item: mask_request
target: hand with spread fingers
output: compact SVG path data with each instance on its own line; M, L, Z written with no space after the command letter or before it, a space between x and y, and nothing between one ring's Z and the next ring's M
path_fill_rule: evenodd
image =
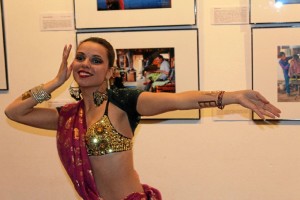
M57 75L56 76L56 80L61 84L62 84L70 77L72 70L72 65L70 66L68 66L68 59L70 54L71 48L72 50L72 45L65 45L63 50L62 61Z
M256 113L260 118L265 119L265 116L269 117L273 119L280 116L281 110L276 107L270 103L267 99L258 92L257 91L249 90L242 90L240 91L233 92L230 94L234 95L238 103L243 106L250 109Z

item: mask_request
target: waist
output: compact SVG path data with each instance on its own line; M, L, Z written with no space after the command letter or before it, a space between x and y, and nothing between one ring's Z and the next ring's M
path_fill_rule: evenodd
M118 178L105 176L107 177L94 175L94 178L96 183L97 189L101 197L105 199L122 199L131 194L136 192L137 193L143 193L144 191L139 179L139 178L136 172L132 172L127 173L127 175L123 176L119 176Z

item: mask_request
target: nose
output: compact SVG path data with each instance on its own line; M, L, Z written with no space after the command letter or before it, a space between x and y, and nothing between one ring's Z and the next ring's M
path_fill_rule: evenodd
M91 62L90 64L89 59L85 59L82 63L82 67L85 68L90 68L91 66Z

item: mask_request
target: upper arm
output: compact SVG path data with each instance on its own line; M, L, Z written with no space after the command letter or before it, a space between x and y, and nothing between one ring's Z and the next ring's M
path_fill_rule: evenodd
M170 111L179 109L178 104L179 99L177 94L175 93L160 93L144 92L140 94L140 95L137 102L137 110L139 114L143 116L147 116L154 115Z
M56 130L57 128L57 124L59 115L57 110L55 109L45 108L41 108L35 107L30 112L25 115L20 115L12 113L6 113L7 117L14 121L30 126L38 128L41 128L51 130Z
M164 92L156 93L148 92L144 92L139 96L137 104L137 111L138 111L140 115L148 116L151 115L155 115L170 111L177 110L184 110L195 109L199 108L198 103L197 103L199 99L199 92L197 91L188 91L190 92L172 93Z

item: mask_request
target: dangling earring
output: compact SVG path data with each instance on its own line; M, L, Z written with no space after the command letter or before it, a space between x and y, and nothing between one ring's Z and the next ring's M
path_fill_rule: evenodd
M107 89L110 89L110 85L111 87L110 83L110 79L107 79Z
M69 88L69 92L72 98L73 98L77 101L78 101L82 99L81 95L81 91L79 87L77 85L76 87L72 86L73 82L73 80Z
M106 98L108 98L106 93L102 93L98 91L97 91L93 92L94 105L95 104L98 108L103 102L104 101L108 99Z

